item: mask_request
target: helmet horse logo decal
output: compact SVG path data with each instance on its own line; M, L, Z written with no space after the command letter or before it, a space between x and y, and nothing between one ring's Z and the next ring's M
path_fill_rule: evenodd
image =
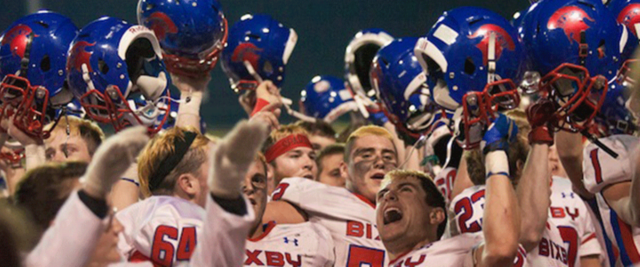
M150 15L148 19L149 23L149 27L155 34L157 38L161 41L165 39L167 33L174 34L178 33L178 28L168 15L162 12L155 12Z
M578 43L580 43L580 33L590 28L586 21L595 22L591 17L590 18L584 10L576 6L568 6L560 9L555 12L550 18L547 24L547 27L552 30L555 29L562 29L572 45L574 40Z
M89 43L85 41L80 41L73 46L70 51L70 57L67 63L67 69L69 70L72 68L78 71L82 72L82 65L86 65L89 73L93 71L91 66L90 59L93 52L92 48L95 44Z
M234 50L230 61L237 62L242 62L247 61L251 64L254 69L257 69L258 63L259 58L260 60L260 53L263 49L258 48L254 44L249 42L245 42L238 45Z
M634 3L626 6L619 14L617 18L618 22L623 24L628 27L633 34L637 36L636 27L635 29L635 24L640 23L640 4Z
M502 53L504 49L511 51L515 51L515 45L514 41L504 28L494 24L487 24L478 28L472 35L468 36L469 39L474 39L482 35L482 40L475 46L482 51L483 55L483 62L485 66L488 61L488 57L489 41L491 33L494 33L496 38L496 48L495 54L496 60L500 58Z
M26 48L27 40L29 36L33 31L28 25L20 25L14 27L5 34L2 40L1 46L9 45L12 55L17 56L23 59Z

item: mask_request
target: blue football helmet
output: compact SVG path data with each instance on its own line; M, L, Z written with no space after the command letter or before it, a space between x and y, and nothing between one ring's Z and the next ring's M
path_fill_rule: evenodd
M350 112L358 110L353 98L353 94L343 80L333 76L326 75L324 76L315 76L307 86L301 91L300 108L301 112L305 115L331 123L341 116Z
M158 120L159 115L170 110L170 97L169 93L170 77L162 60L161 48L153 32L144 26L130 24L125 21L110 17L104 17L90 23L80 30L70 47L67 64L68 82L71 90L78 99L90 118L98 122L112 124L116 132L130 125L146 125L152 134L160 130L166 119ZM144 104L136 104L134 100L139 97L143 99Z
M598 113L595 118L595 122L603 126L605 130L605 135L626 134L630 135L634 134L637 129L636 119L627 108L625 104L628 100L630 95L629 87L619 83L618 80L612 80L609 84L609 88L606 93L605 99Z
M145 26L153 31L158 39L163 50L164 60L168 70L179 74L194 77L205 75L213 69L224 46L228 34L227 23L220 4L217 0L187 0L183 1L163 0L139 0L138 5L137 19L139 24Z
M40 12L25 16L14 22L2 35L0 43L0 77L3 81L0 85L1 118L7 118L11 115L15 115L13 123L26 134L46 139L53 128L46 130L42 128L49 123L57 121L56 110L72 100L73 96L66 87L65 81L66 75L65 66L68 47L78 30L68 17L53 12L45 11Z
M638 44L638 32L640 29L640 0L612 0L607 6L612 12L618 23L625 25L627 29L631 34L621 36L621 44L626 42L621 56L624 63L623 64L618 73L618 78L620 83L630 83L629 85L635 82L627 75L631 69L631 65L635 60L631 59Z
M245 90L254 90L262 80L271 80L277 87L281 87L284 81L286 64L297 42L297 34L292 28L288 28L268 15L263 14L245 15L230 28L227 44L222 53L221 67L229 79L232 88L236 93Z
M371 84L369 75L372 61L379 49L393 41L394 38L384 30L376 28L372 28L358 31L348 45L345 52L345 77L354 92L362 97L375 98L375 92Z
M422 67L428 74L427 81L434 101L443 108L452 111L457 111L464 123L465 133L478 132L476 128L489 126L491 117L495 116L499 110L515 109L519 103L519 95L515 84L519 83L524 69L525 54L515 28L505 19L492 11L475 7L462 7L445 12L425 37L420 38L415 47L415 54ZM464 148L478 147L482 135L477 138L465 138Z
M594 118L606 95L607 81L615 76L622 62L621 54L623 50L622 41L627 33L626 29L615 21L614 15L599 0L570 0L566 1L543 1L532 5L524 19L521 34L526 46L532 70L539 72L541 77L539 88L541 94L555 102L558 108L555 114L558 128L574 132L584 130Z
M429 135L436 120L436 114L441 113L441 108L434 103L426 83L427 77L414 54L414 48L418 38L408 37L395 40L379 49L372 63L370 74L371 83L390 121L399 129L414 138L418 138L422 135Z

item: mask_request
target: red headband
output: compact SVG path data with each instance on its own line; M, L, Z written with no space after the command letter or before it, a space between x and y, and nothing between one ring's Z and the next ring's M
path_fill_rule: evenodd
M312 146L307 136L300 134L292 134L278 141L274 144L266 151L265 156L267 162L271 162L281 155L293 149L300 147L307 147L312 149Z

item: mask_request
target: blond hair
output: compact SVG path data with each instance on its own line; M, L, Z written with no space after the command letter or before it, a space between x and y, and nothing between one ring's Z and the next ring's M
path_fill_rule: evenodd
M348 164L351 152L353 148L353 145L357 139L366 136L377 136L385 138L389 140L394 146L394 150L396 150L393 137L391 133L386 129L382 127L373 125L366 125L368 126L363 126L359 128L350 134L346 141L345 146L344 161Z
M294 124L290 124L288 125L284 125L279 128L272 131L267 139L264 144L263 148L263 152L265 152L278 141L290 135L295 134L301 134L309 137L309 133L302 127L298 125Z
M193 127L182 127L176 126L154 137L147 145L141 153L138 160L138 172L141 192L146 197L153 195L172 195L177 180L180 175L188 173L197 175L201 167L207 160L207 151L210 140L200 133ZM188 150L179 162L169 173L157 187L152 192L149 182L152 174L156 173L161 166L162 161L175 151L175 143L176 139L185 140L185 131L196 133L196 137L192 143Z
M54 136L60 134L67 134L67 129L69 129L69 135L77 135L81 137L86 143L89 155L93 156L97 148L102 142L104 140L105 136L101 128L95 123L89 120L83 119L73 116L63 116L59 121L56 127L52 130L50 139L51 138L52 140ZM51 122L46 128L53 126Z

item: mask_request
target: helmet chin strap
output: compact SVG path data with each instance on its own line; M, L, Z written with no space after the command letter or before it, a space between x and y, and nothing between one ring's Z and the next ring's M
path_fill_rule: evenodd
M495 56L496 48L496 37L495 32L490 32L489 39L487 58L488 60L488 69L487 84L495 82L496 78L495 76L496 66L496 60Z
M30 52L34 35L33 31L28 35L24 54L24 55L21 60L20 64L20 66L21 64L18 76L26 78L27 76L27 72L29 67L30 59Z

